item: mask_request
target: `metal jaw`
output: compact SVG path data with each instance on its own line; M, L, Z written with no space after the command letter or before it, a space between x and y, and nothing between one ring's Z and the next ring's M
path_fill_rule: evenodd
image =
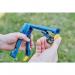
M54 37L50 36L48 32L46 31L41 31L46 38L47 38L46 41L50 44L52 44L54 41Z

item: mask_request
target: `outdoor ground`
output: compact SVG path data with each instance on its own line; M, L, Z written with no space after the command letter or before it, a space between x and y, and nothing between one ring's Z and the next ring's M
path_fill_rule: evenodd
M60 34L62 38L62 42L58 50L59 60L58 62L75 62L75 14L73 13L9 13L7 14L1 14L0 17L1 15L0 20L0 34L5 34L13 32L18 32L22 25L26 22L32 23L35 24L41 24L43 25L56 27L61 29L61 33ZM13 60L15 59L13 59L9 56L10 54L10 52L6 51L2 51L1 49L0 54L0 59L1 63L3 61L9 62L7 61L12 62L16 61L21 61L24 56L24 52L19 52L18 57L17 55L17 59ZM34 32L33 33L33 34L35 38L34 40L36 41L36 39L40 38L40 34L38 32L36 35L36 31ZM34 54L34 51L33 52Z

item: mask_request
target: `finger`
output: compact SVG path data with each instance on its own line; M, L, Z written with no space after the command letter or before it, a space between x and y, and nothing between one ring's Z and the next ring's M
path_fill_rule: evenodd
M25 44L26 46L26 41L22 41L20 48L20 50L25 50L26 49ZM33 39L33 35L31 35L30 40L30 51L34 46Z
M48 39L46 37L42 37L41 39L42 45L42 52L47 49L50 48L50 43L49 45L46 39Z
M45 37L41 37L43 38L40 38L41 46L41 51L43 52L45 49Z
M21 45L19 49L20 50L25 50L26 48L25 44L26 46L26 42L22 41Z
M2 48L0 49L7 50L13 50L14 48L16 43L11 45L4 44Z
M40 40L37 40L36 47L36 53L41 53L41 44Z
M30 39L24 34L18 32L17 34L16 32L16 37L17 39L21 39L25 41L30 41Z
M26 46L26 42L24 41L22 41L20 48L20 50L25 50L26 49L25 44ZM30 50L34 47L33 38L33 36L31 36L30 41Z
M46 49L50 48L50 44L48 43L46 39L45 40L45 49Z
M30 40L30 45L31 49L34 48L33 36L32 34Z

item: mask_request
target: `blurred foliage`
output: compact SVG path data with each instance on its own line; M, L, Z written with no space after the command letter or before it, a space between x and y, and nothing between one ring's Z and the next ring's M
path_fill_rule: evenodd
M62 42L58 50L59 60L58 62L75 62L75 38L74 40L75 36L75 13L8 13L4 14L1 18L0 16L0 34L5 34L13 32L18 32L22 25L26 22L27 22L35 24L41 24L43 25L56 27L61 29L61 33L60 34L62 38ZM1 51L0 54L0 61L5 61L14 62L15 60L10 57L9 54L10 52L5 51ZM37 31L33 32L35 38L33 39L36 40L41 37L38 31ZM20 59L24 57L24 52L19 52L17 61L21 61L22 60ZM37 34L35 33L37 32Z

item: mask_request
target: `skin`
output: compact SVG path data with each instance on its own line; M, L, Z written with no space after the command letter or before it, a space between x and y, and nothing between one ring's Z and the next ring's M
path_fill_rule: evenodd
M36 52L33 57L28 61L31 62L57 62L58 60L58 56L57 51L61 41L61 37L58 38L53 41L55 42L51 45L46 42L46 37L41 37L43 38L38 39L36 45Z
M21 45L20 50L25 50L25 44L27 41L31 41L31 49L32 47L32 41L28 38L27 37L27 36L21 33L17 32L15 33L11 33L4 35L0 34L0 49L3 50L10 50L14 49L16 43L18 39L22 39L23 40Z
M57 51L61 41L61 40L60 36L58 39L55 39L53 44L51 45L47 43L46 38L47 37L41 37L41 38L37 40L36 45L36 52L29 61L30 62L57 62L58 58L58 56ZM25 50L25 45L27 41L30 41L30 46L31 48L34 47L34 44L32 40L33 40L33 35L30 39L28 38L27 37L27 36L21 33L17 32L13 33L11 33L4 35L0 34L0 49L3 50L8 50L6 51L11 50L13 50L18 39L22 39L23 40L21 46L20 45L20 50Z

